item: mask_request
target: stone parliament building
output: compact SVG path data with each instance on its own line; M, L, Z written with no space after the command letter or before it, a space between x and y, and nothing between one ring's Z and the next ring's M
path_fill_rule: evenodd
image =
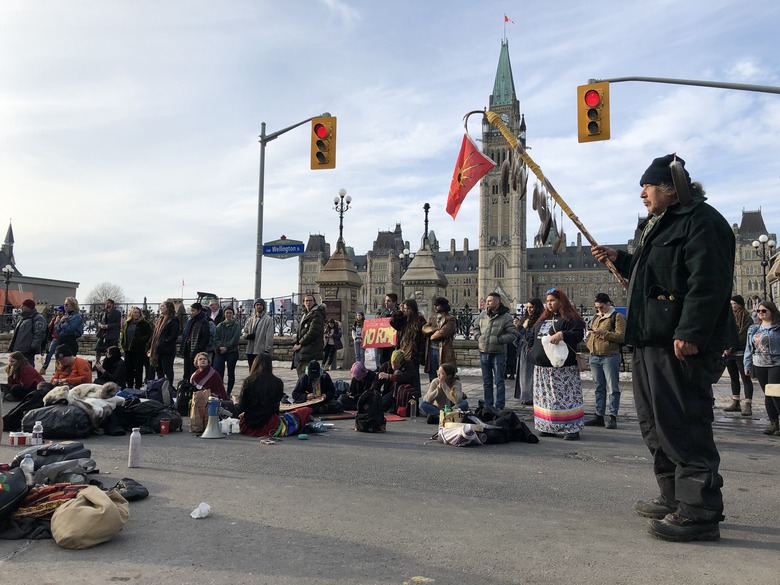
M420 250L415 251L404 238L400 222L393 231L379 231L371 249L362 255L343 245L343 252L351 261L357 276L354 306L363 308L369 318L383 307L385 292L396 292L400 298L416 297L421 308L428 316L433 297L441 295L449 299L453 309L477 308L488 293L495 291L501 294L503 302L513 311L532 297L544 298L545 291L554 287L561 287L581 311L592 314L594 294L605 291L617 306L626 306L626 292L609 271L592 257L589 244L578 234L560 254L553 253L554 232L550 232L531 247L527 247L527 209L529 196L522 196L520 188L510 189L507 195L501 193L501 164L512 155L500 133L487 123L482 128L482 151L496 162L496 166L482 179L480 189L480 216L478 249L471 249L466 237L459 251L453 238L447 246L441 246L433 231L427 232ZM743 211L740 223L732 225L737 241L735 274L733 292L754 303L763 295L763 275L760 255L751 243L764 233L777 242L776 235L767 231L761 211ZM508 128L525 144L526 126L514 85L507 40L502 41L494 87L489 99L489 109L501 115ZM310 235L299 262L298 295L319 291L323 285L321 273L332 257L330 245L321 234ZM777 291L780 260L776 254L768 268L768 289ZM639 218L635 232L626 243L608 244L612 248L633 251L641 233L639 226L643 218ZM404 257L404 249L415 252L414 258Z

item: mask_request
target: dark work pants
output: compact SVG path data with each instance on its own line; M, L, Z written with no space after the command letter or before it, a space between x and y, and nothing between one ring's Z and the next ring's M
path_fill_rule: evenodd
M642 348L636 347L633 353L633 385L635 401L642 436L653 457L654 470L662 495L670 502L679 502L677 512L686 517L701 521L718 521L722 518L723 504L721 490L724 481L718 472L720 458L713 437L713 397L711 381L717 356L713 354L699 354L687 357L685 362L680 362L671 350L650 347Z
M146 361L146 355L145 351L127 351L124 356L126 369L126 383L128 387L141 388L144 382L144 369Z
M743 356L740 355L733 358L729 358L726 363L726 368L729 374L731 385L732 396L740 396L740 379L745 388L744 395L746 399L752 399L753 395L753 385L751 377L745 374L743 363Z
M158 378L163 377L167 378L170 384L174 385L174 361L175 355L171 353L166 353L162 354L158 354L157 358L156 375Z

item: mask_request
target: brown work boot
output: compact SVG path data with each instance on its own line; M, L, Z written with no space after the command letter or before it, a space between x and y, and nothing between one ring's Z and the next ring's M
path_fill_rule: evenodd
M741 409L741 413L743 417L751 417L752 415L752 403L750 402L743 402L742 405Z
M641 500L637 501L634 506L636 512L641 516L650 518L661 519L667 515L676 511L676 502L671 506L663 496L660 496L650 501Z
M769 435L773 435L779 431L780 431L780 428L777 420L773 420L775 421L770 421L770 423L763 432L763 434Z
M655 519L650 521L649 532L654 536L661 539L673 542L708 541L716 541L720 539L719 522L715 521L707 521L697 520L685 517L676 513L670 513L662 519Z
M730 405L722 409L725 412L739 412L741 407L739 399L736 399L732 398L732 401Z

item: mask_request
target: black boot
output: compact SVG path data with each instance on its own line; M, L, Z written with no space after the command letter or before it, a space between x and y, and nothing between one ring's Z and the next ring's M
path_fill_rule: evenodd
M720 539L719 522L715 521L704 521L687 518L676 513L670 513L662 519L654 519L650 521L649 530L652 535L661 539L674 542L705 541L716 541Z
M584 426L591 426L604 427L605 423L604 416L602 415L596 414L593 419L584 422Z

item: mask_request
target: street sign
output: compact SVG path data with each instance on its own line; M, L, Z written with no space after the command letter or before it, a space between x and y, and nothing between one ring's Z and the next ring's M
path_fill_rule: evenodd
M279 259L283 259L303 255L305 248L304 243L301 241L286 239L274 240L276 241L267 242L263 244L263 256Z

